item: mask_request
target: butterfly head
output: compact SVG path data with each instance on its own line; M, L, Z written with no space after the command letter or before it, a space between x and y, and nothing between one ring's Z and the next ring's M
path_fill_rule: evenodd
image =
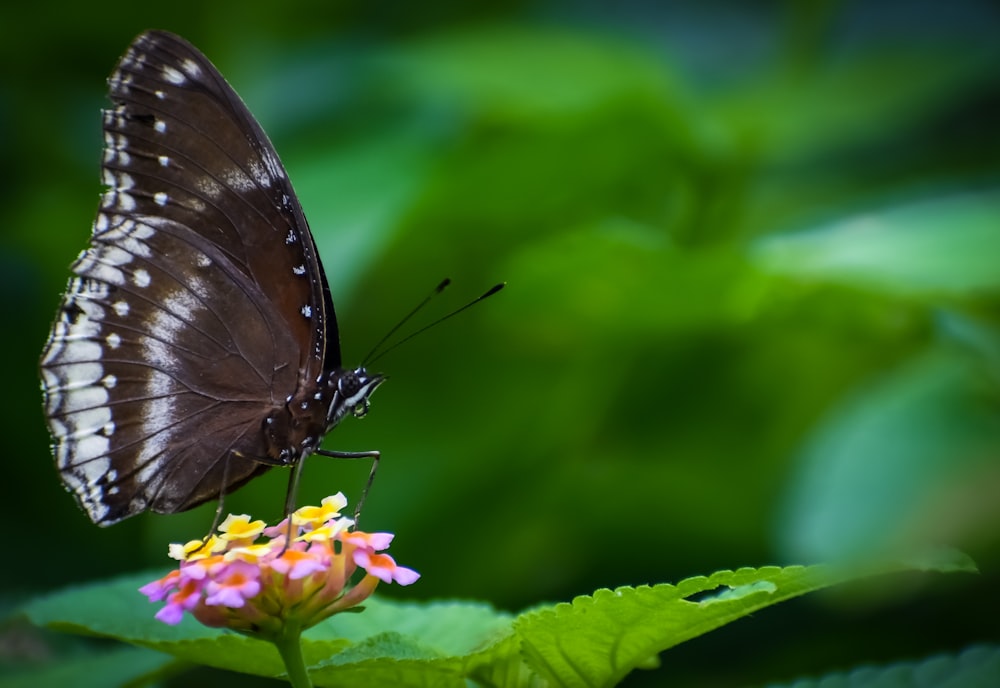
M387 377L381 374L370 374L363 366L352 370L335 371L329 378L329 385L336 390L328 414L328 428L332 428L349 412L360 419L366 415L370 405L370 396Z

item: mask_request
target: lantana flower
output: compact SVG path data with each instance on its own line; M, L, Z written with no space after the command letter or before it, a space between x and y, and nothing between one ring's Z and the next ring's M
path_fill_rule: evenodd
M179 568L139 589L152 602L167 601L154 617L170 625L178 624L186 611L204 625L229 629L277 644L295 685L309 685L295 682L288 652L302 654L298 647L299 633L334 614L357 607L374 591L380 582L408 585L420 578L417 572L399 565L385 552L394 536L390 533L369 533L353 530L353 521L340 513L347 503L342 493L325 498L319 506L304 506L292 514L290 518L270 527L245 515L230 515L208 539L169 545L169 556L180 561ZM359 567L366 575L351 586L350 580Z

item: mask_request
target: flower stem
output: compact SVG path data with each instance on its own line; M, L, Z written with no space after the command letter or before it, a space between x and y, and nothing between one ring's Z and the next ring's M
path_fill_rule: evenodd
M293 688L312 688L312 684L305 665L301 643L301 628L299 624L287 619L280 635L272 640L278 650L286 669L289 682Z

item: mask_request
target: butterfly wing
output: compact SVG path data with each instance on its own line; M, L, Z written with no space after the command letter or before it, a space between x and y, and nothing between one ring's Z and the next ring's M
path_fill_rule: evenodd
M94 522L105 526L147 509L165 513L187 509L233 489L268 467L252 459L266 455L261 426L266 416L340 360L335 316L316 247L283 167L264 132L215 67L191 44L167 32L151 31L136 38L109 79L112 108L104 112L103 194L89 247L79 256L41 361L46 416L54 439L54 455L64 482Z

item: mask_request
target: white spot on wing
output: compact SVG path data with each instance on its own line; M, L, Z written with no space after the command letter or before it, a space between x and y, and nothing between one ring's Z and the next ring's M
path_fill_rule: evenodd
M79 363L86 364L86 367L78 366L70 377L76 380L87 380L89 384L100 378L103 372L99 364L94 362L100 360L102 353L100 344L91 340L78 340L73 342L62 349L59 364Z
M269 150L265 150L262 157L266 168L270 176L276 179L284 179L285 177L284 171L280 163L273 152Z
M131 261L132 257L129 253L117 247L101 244L90 248L82 252L73 266L73 271L79 275L89 277L112 284L120 285L125 283L125 275L119 267Z
M104 140L105 147L104 152L104 164L106 165L115 163L122 166L128 166L131 162L131 158L129 154L126 150L128 146L128 140L122 135L113 133L109 131L105 131Z
M103 121L105 128L115 128L120 129L125 126L124 108L122 105L109 110L103 110Z
M104 481L110 467L110 459L106 456L110 446L108 438L97 435L92 435L77 441L67 438L60 443L59 449L72 447L74 452L57 452L57 462L62 472L63 481L74 491L82 506L94 520L99 520L108 513L108 508L103 502Z
M78 387L74 388L67 387L63 390L55 389L50 391L64 391L68 392L58 399L58 410L62 413L68 415L78 411L106 405L108 398L108 393L105 388L92 385L99 378L103 370L100 364L95 363L60 366L59 373L67 380L73 381ZM94 378L89 374L95 370L99 376Z
M185 58L181 64L182 69L193 79L198 79L201 75L202 71L200 66L194 61L189 58Z
M187 81L187 77L176 69L168 65L164 65L162 71L164 79L170 83L177 85L181 85Z
M301 309L301 314L307 318L311 318L312 312L311 306L305 304Z
M254 180L249 177L242 169L235 167L227 170L221 175L226 184L238 190L245 192L253 190L255 187Z
M260 162L256 160L252 160L249 165L251 174L260 186L266 188L270 188L272 181L271 177L268 173L266 166L262 166Z
M213 295L209 288L207 288L205 282L201 279L197 277L193 277L189 279L187 286L192 292L204 300L211 301Z
M210 198L215 199L220 197L224 188L213 178L209 176L201 176L196 183L196 188Z
M180 384L173 376L161 371L176 370L179 364L172 342L179 338L204 305L196 299L189 289L182 289L161 296L161 309L155 310L146 325L148 331L157 333L155 337L143 337L140 344L141 358L150 365L143 395L147 398L142 407L141 429L139 434L145 438L137 459L138 481L147 485L146 493L138 498L144 499L161 485L163 467L160 461L173 437L168 429L178 421L177 395L180 391Z

